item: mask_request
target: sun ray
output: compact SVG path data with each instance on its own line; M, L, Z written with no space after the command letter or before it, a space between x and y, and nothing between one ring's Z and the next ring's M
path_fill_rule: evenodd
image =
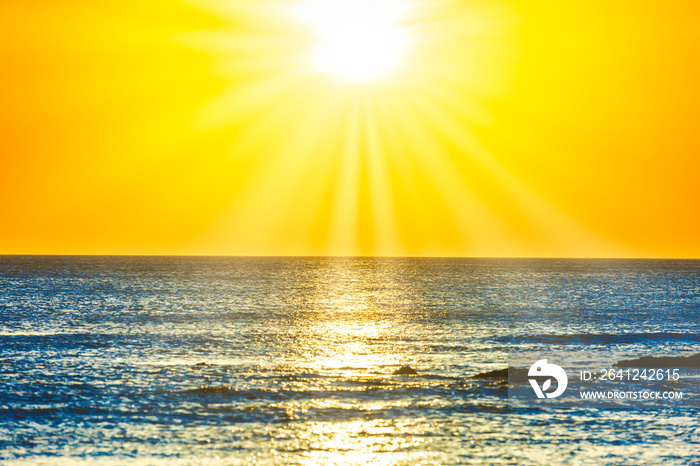
M431 180L431 186L440 193L439 198L444 204L450 214L449 218L460 233L462 246L468 245L483 248L492 247L494 243L505 250L510 249L513 241L505 225L497 217L486 201L476 194L462 178L447 155L448 148L444 147L437 152L433 136L429 136L424 132L417 132L411 129L427 124L421 109L417 107L411 110L402 112L393 112L395 124L400 126L400 131L406 139L405 147L409 148L414 157L413 170L421 172ZM408 96L402 96L399 102L404 110L408 110L412 104Z
M329 250L331 255L358 255L360 250L356 231L359 219L359 198L360 162L358 154L361 150L362 126L361 122L362 116L361 104L358 99L351 96L349 100L349 113L347 126L345 130L345 136L339 155L341 159L339 178L335 194L334 208L332 214L329 242Z
M332 153L345 136L347 115L335 111L344 101L343 95L335 94L326 99L313 99L314 90L303 87L290 98L284 100L266 120L247 132L239 139L233 142L232 154L238 158L242 153L258 159L255 168L246 178L246 185L220 223L215 225L211 234L261 246L271 239L280 235L289 216L295 216L298 224L302 224L307 233L328 192L329 176L338 164L335 157L320 157L319 154ZM291 125L301 110L305 116L305 125ZM261 144L267 144L270 152L263 154L256 153ZM275 135L274 150L270 150L270 133ZM287 229L284 236L291 238L296 233ZM315 194L311 196L299 196L302 191Z
M397 255L408 254L449 255L451 251L480 251L484 254L501 255L534 250L551 241L552 230L594 241L507 170L506 163L489 153L470 128L491 122L484 104L505 82L500 78L514 54L509 49L513 38L501 32L514 23L507 12L479 1L468 6L449 1L353 0L265 0L255 5L219 7L235 16L231 24L244 25L239 31L196 38L225 56L215 68L222 78L232 80L228 89L201 111L197 124L204 129L232 128L232 157L247 163L246 187L238 188L230 211L215 229L218 237L253 246L251 251L295 251L294 243L313 242L316 251L334 255ZM398 32L406 34L400 47L390 50Z
M371 206L373 223L375 227L375 253L381 250L383 255L399 255L403 252L398 227L392 182L388 154L390 150L384 139L384 135L381 130L380 120L380 112L378 102L381 97L370 95L367 100L367 115L365 121L367 140L367 148L366 161L369 179L370 190L372 201Z
M538 195L516 177L497 159L489 152L471 132L467 130L436 105L427 95L416 93L409 98L420 108L415 112L424 115L424 121L432 127L434 133L441 134L456 147L464 159L476 163L486 171L497 186L499 195L503 196L509 206L500 207L493 205L489 206L491 212L498 213L505 228L495 228L495 225L486 231L501 231L519 232L522 237L520 243L529 238L524 234L529 231L531 248L534 254L540 254L543 249L555 247L560 242L568 242L575 238L579 242L593 245L598 250L613 250L617 247L608 243L558 209L550 202ZM506 243L502 241L498 245L501 251L507 250ZM513 250L524 250L524 244L518 244ZM465 186L471 182L467 179L460 183ZM446 177L447 173L442 173L442 178ZM464 169L458 173L467 173Z

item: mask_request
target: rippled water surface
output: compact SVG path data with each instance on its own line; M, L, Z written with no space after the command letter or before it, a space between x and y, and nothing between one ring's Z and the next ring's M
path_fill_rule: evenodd
M650 408L603 409L584 405L555 409L538 406L512 407L503 381L471 379L475 374L506 367L509 352L531 350L618 352L635 357L646 355L689 355L700 351L700 261L612 261L432 259L53 257L0 257L0 463L7 464L430 464L695 464L700 461L700 412L687 406L664 404ZM405 364L417 370L418 376L397 376L392 373Z

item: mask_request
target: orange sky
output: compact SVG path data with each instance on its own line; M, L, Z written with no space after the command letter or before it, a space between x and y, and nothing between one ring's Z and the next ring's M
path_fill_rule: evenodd
M336 254L478 256L639 257L700 258L700 164L697 125L700 108L700 6L693 1L609 2L598 0L574 4L551 1L471 1L433 0L406 23L418 44L406 66L385 84L355 86L303 71L303 54L311 40L306 30L283 13L294 0L233 1L201 0L184 3L173 1L38 0L0 4L0 142L0 254L171 254L306 255Z

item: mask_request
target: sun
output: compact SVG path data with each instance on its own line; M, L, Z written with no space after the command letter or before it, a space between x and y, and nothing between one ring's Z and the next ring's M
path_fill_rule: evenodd
M310 64L314 69L347 81L356 82L371 82L385 77L398 68L407 56L409 43L408 30L401 24L407 13L408 5L405 1L395 0L309 0L295 7L293 13L296 18L311 25L314 29L317 42L310 54Z

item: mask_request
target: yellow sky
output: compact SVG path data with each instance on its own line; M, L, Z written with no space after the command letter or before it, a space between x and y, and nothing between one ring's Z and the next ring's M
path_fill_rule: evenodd
M695 56L700 45L700 7L691 1L609 2L598 0L576 4L546 0L413 1L393 24L408 40L400 63L380 77L354 73L365 80L345 80L335 72L354 68L327 57L325 67L309 60L325 30L294 14L300 0L223 1L219 0L165 1L40 0L28 3L8 2L0 6L0 141L0 254L424 255L428 256L700 257L698 110L700 106L700 70Z

